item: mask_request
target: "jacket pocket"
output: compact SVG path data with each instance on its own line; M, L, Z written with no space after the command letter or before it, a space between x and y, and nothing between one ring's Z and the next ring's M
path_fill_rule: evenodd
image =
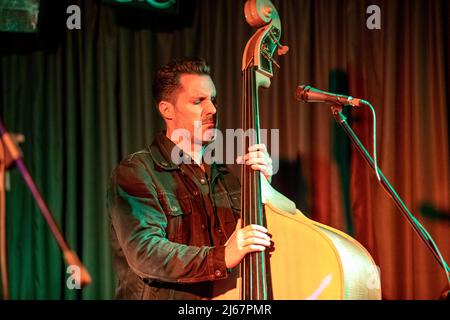
M186 215L191 213L192 209L191 200L189 195L185 195L180 197L170 194L161 194L160 197L160 201L164 210L166 215L175 216Z
M239 218L241 215L241 192L239 189L238 191L234 191L230 193L229 194L229 199L231 206L231 207L236 218Z
M167 226L166 230L167 236L170 241L181 243L185 242L186 236L186 230L185 226L189 223L191 212L192 214L192 204L190 196L186 195L178 197L172 194L161 194L160 197L160 202L165 213L167 218Z
M215 195L215 200L217 213L220 223L222 229L227 239L231 236L234 231L236 227L236 223L240 216L240 192L232 193L223 192Z

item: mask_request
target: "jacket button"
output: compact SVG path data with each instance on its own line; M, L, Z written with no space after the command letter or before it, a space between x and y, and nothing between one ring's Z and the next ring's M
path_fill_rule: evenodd
M217 233L222 233L222 230L220 229L216 230L219 232Z
M202 224L201 227L204 231L206 228L205 224Z
M171 210L175 212L179 210L178 209L176 206L173 206L172 205Z
M220 270L216 270L215 272L215 276L217 277L221 277L222 276L222 272Z
M200 180L201 184L206 184L206 180L203 178Z

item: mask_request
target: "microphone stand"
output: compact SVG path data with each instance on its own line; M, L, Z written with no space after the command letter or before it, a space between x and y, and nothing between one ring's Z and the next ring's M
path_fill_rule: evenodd
M380 182L383 187L403 214L416 233L433 255L438 262L444 269L447 276L447 281L449 281L449 271L448 267L445 263L440 254L432 244L429 236L420 229L414 221L414 218L411 214L406 206L384 175L381 170L378 170L380 178ZM335 104L331 106L332 113L337 123L343 128L357 149L373 170L375 170L375 166L374 161L351 127L346 120L348 120L342 112L342 105ZM450 287L442 293L441 299L449 299L449 293Z
M0 119L0 143L3 143L5 150L16 164L41 211L42 215L49 226L52 233L58 245L62 251L67 265L78 267L79 273L79 278L73 270L75 279L82 287L91 283L91 278L87 270L80 261L76 253L70 249L61 232L54 218L46 204L37 187L27 169L21 157L20 151L13 141ZM8 293L7 288L4 288L4 293L6 300L8 297ZM2 202L2 207L4 204L4 199Z

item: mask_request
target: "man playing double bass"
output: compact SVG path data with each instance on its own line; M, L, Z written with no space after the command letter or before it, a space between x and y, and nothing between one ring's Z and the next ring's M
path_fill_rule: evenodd
M216 90L210 75L210 68L203 60L193 59L174 60L158 70L153 85L153 93L158 110L166 125L166 130L158 135L150 146L126 157L113 171L108 190L108 208L111 220L114 262L118 278L116 299L211 299L214 281L227 278L232 268L238 265L247 253L265 250L270 244L270 239L264 226L251 225L241 228L240 211L240 182L225 164L204 162L203 153L207 145L214 141L217 115ZM251 146L244 157L238 157L237 161L261 172L269 181L272 174L272 162L264 144Z

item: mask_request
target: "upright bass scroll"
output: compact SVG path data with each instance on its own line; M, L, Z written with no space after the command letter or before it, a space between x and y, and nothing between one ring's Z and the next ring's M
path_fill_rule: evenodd
M257 68L259 72L263 72L269 78L273 77L272 63L280 67L273 57L275 49L278 49L277 54L281 56L287 53L289 48L280 43L281 33L281 22L277 10L270 1L260 0L254 1L246 1L244 8L245 16L246 20L250 26L258 28L258 30L248 42L245 48L243 56L242 67L243 72L248 67L251 62Z

